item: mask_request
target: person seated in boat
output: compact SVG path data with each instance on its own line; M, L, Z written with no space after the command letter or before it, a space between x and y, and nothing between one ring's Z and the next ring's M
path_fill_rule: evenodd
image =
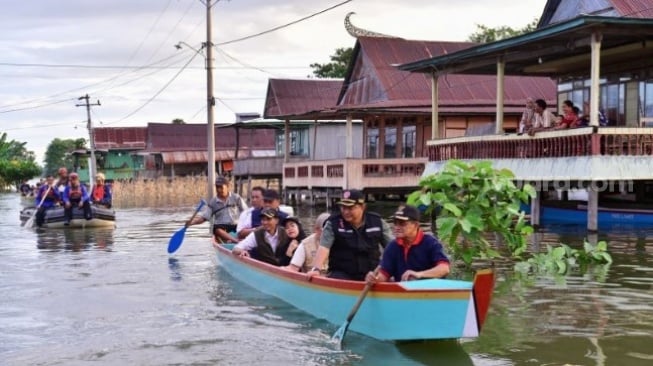
M236 232L238 218L248 207L240 195L229 191L229 181L226 177L220 176L215 179L216 192L216 196L212 198L201 216L197 216L192 220L187 222L187 226L191 226L212 220L212 232L216 240L228 243L233 242L238 242L237 238L230 234Z
M304 231L302 225L297 217L288 216L287 218L283 219L282 224L287 234L289 243L288 242L287 256L291 258L295 252L302 240L304 240L307 236Z
M288 238L284 228L279 225L279 211L271 208L264 208L260 214L262 225L233 247L232 253L236 255L247 257L252 257L263 262L277 266L285 266L289 264L291 258L287 256Z
M393 280L398 282L418 279L435 278L442 278L448 275L450 271L450 262L443 250L442 244L434 237L423 232L420 226L420 211L416 208L408 205L396 211L392 217L394 225L394 232L396 239L391 241L386 248L383 254L379 270L377 274L371 271L366 276L366 281L371 284Z
M79 177L77 173L71 173L69 177L69 181L64 190L62 199L64 204L64 225L69 225L73 215L73 207L77 207L83 210L84 217L87 221L92 219L92 213L90 205L90 197L85 185L81 184Z
M313 233L300 242L292 257L289 265L283 268L292 271L309 272L312 267L315 256L320 244L320 240L322 233L323 227L330 216L330 214L325 212L320 214L316 219L313 229ZM326 260L319 272L326 272L328 268L328 260Z
M39 189L35 198L35 202L37 210L35 217L35 223L37 227L41 227L45 221L46 211L55 207L56 207L60 199L58 193L54 187L54 177L50 174L46 179L46 183L42 184Z
M260 211L263 207L263 195L266 189L260 186L254 186L250 192L250 207L242 213L239 218L236 230L239 239L243 239L261 225L259 217Z
M58 179L55 185L56 190L57 190L60 197L63 197L63 194L64 190L68 184L69 179L68 174L67 168L66 167L62 167L58 169Z
M328 257L329 268L328 277L342 279L363 281L367 273L372 270L378 265L382 249L393 239L392 232L388 224L378 214L367 211L364 193L359 190L345 190L338 204L340 208L340 214L332 215L324 226L319 247L314 260L313 268L308 272L309 276L319 275Z
M102 173L97 173L95 177L95 183L91 190L91 200L93 204L107 208L112 208L112 195L111 188L109 184L105 183L105 175Z
M278 211L280 220L283 220L287 218L288 214L280 210L280 198L279 194L276 190L272 189L265 189L263 196L263 208L272 208Z
M27 180L23 180L20 186L19 187L19 191L23 197L31 196L33 195L33 191Z

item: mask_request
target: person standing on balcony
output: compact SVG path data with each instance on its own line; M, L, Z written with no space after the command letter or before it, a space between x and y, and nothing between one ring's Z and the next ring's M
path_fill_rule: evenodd
M547 103L542 99L537 99L535 102L535 122L532 127L528 132L529 135L532 136L537 132L541 131L548 130L554 125L555 117L552 112L547 109Z
M525 132L529 131L529 129L533 126L535 118L535 104L533 99L530 97L526 99L526 105L520 120L518 133L521 135Z
M363 281L367 273L375 269L379 262L381 251L393 238L390 227L378 214L367 211L363 192L359 190L346 190L338 203L340 207L340 214L331 216L325 224L320 241L320 246L316 254L312 269L308 272L308 276L315 276L320 274L328 257L329 269L328 277L340 279Z

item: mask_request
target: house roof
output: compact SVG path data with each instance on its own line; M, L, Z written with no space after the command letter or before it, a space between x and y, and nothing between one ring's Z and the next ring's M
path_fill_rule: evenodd
M133 150L144 149L146 145L146 141L147 127L101 127L93 129L95 146L96 149L101 150L115 149L116 150Z
M580 15L588 15L618 17L645 18L653 18L653 1L649 0L567 0L563 1L559 0L549 0L546 4L543 12L538 24L538 28L572 19Z
M594 16L581 16L570 20L548 26L526 34L490 43L478 45L461 51L438 56L401 65L400 70L424 73L431 73L438 69L442 74L455 73L496 75L496 58L503 57L505 61L505 75L553 76L563 79L590 78L590 39L595 32L601 33L601 75L646 77L653 73L653 19L621 18Z
M321 115L325 115L327 110L334 107L339 93L342 88L342 80L308 79L269 79L264 110L264 118L276 118L283 119L290 118L294 119L303 118L317 118Z
M449 54L475 47L475 43L464 42L420 41L397 38L369 37L359 37L355 46L353 55L354 59L345 78L345 87L338 98L338 109L345 110L378 109L431 106L431 76L400 70L395 66L437 56ZM449 75L439 79L439 95L440 105L455 113L486 113L487 107L496 105L496 77L481 75ZM549 78L517 77L507 77L505 81L505 107L517 106L522 109L527 97L543 98L555 104L556 86L554 81Z
M151 152L190 151L207 151L207 124L181 124L159 123L149 123L147 129L147 150ZM274 130L268 129L261 129L259 130L242 130L238 132L238 144L239 150L249 148L263 150L275 149L275 134ZM216 152L220 150L234 150L236 147L236 129L233 127L216 125L215 130L215 146Z

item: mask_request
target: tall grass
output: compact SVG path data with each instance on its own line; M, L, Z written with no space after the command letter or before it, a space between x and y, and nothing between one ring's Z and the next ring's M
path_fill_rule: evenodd
M196 205L201 197L207 198L207 177L203 176L186 176L188 177L160 178L150 180L116 181L112 184L113 204L114 208L145 207L174 207L191 206ZM269 183L264 180L252 180L252 186L260 185L264 187ZM246 182L243 186L243 198L247 199L249 188ZM270 188L279 189L277 184L268 186ZM234 191L233 181L230 186L230 190Z

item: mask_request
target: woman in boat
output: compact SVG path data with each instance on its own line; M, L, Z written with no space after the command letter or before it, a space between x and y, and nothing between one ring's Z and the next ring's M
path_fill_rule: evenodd
M287 250L286 255L291 258L297 249L302 240L303 240L307 237L299 220L297 217L289 217L283 219L282 224L286 232L289 241Z
M91 190L91 200L93 204L105 207L106 208L111 208L112 204L112 194L110 185L105 183L105 177L103 173L97 173L95 179L96 179L95 184Z
M279 225L279 211L272 208L265 208L261 211L260 216L262 225L244 239L234 246L232 252L236 255L247 257L251 256L263 262L277 266L287 266L290 260L286 253L288 245L288 238L284 228Z
M35 199L37 210L35 217L35 222L37 227L41 227L45 221L46 211L55 207L56 207L60 200L58 193L54 187L54 177L50 174L46 179L46 183L41 185L38 191Z
M330 214L325 212L319 215L316 219L312 234L301 241L296 250L295 250L289 265L283 268L292 271L296 271L309 272L313 265L314 258L320 243L323 227L330 216ZM321 272L326 272L328 265L328 261L326 261L321 269Z
M68 226L72 218L73 204L83 210L83 213L86 220L92 220L92 214L90 206L90 197L85 186L81 184L77 173L70 173L68 185L65 187L63 195L64 211L64 225Z
M418 209L412 206L402 206L393 216L395 239L389 243L383 254L378 273L369 272L366 277L367 283L383 282L392 280L401 281L430 278L441 278L447 276L450 270L450 263L443 251L443 247L436 238L423 232L419 226L420 214Z

